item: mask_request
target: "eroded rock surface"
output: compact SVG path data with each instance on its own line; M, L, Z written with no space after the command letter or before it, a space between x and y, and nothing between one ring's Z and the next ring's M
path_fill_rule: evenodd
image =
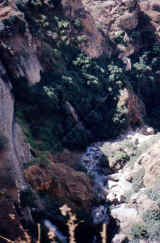
M105 39L102 34L98 29L96 25L95 24L95 20L92 16L89 11L86 10L84 4L83 5L83 1L79 0L73 1L66 0L62 0L62 5L64 9L66 16L72 19L76 19L76 18L80 20L83 27L83 33L86 35L87 39L87 45L81 45L81 47L89 56L93 57L97 57L103 54L103 52L105 52L109 51L109 45L108 43L108 47L105 42Z
M81 172L77 172L71 168L64 164L60 163L61 164L53 164L48 168L41 168L37 166L32 166L28 168L25 172L25 176L27 181L36 191L49 193L54 199L59 200L62 204L66 204L75 210L82 209L89 213L92 203L94 196L91 184L89 178L85 174Z
M22 140L23 140L24 145L25 144L23 135L21 133L21 139L19 139L20 137L20 129L16 123L14 111L14 98L11 92L11 88L12 88L9 77L8 77L5 69L3 65L1 64L0 94L1 100L0 107L0 118L1 132L8 140L8 150L6 153L6 158L7 156L6 162L8 159L8 163L6 163L6 169L9 169L12 176L13 181L15 182L19 189L21 189L25 186L25 182L23 177L22 164L22 158L23 156L23 161L29 159L30 157L30 153L29 148L27 148L27 152L25 147L21 144Z

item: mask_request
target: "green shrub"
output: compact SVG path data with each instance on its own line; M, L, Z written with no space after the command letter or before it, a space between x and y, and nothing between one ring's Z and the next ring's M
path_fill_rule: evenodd
M122 167L126 164L127 160L128 162L130 158L129 158L128 154L123 151L115 151L113 157L111 158L112 162L112 164L116 166L117 164L121 166L119 167Z
M123 67L123 63L116 58L111 61L105 55L99 58L91 58L81 51L78 47L77 41L86 40L80 30L77 35L76 28L82 28L80 19L71 20L59 13L56 8L53 16L53 9L46 5L42 8L40 2L30 1L28 7L32 7L32 16L27 10L25 13L30 29L33 35L39 35L38 39L42 40L43 45L41 51L40 60L45 68L46 72L41 73L41 82L31 87L28 84L26 78L13 79L13 91L16 98L16 104L17 116L22 115L19 119L28 126L24 126L31 145L42 151L49 151L53 153L59 151L64 147L72 149L81 149L86 147L89 143L93 141L115 137L124 129L128 126L127 118L127 110L117 108L118 97L121 89L127 85L127 79ZM67 101L72 105L82 126L79 126L67 106ZM49 1L50 5L56 1ZM69 33L72 28L74 33Z
M150 209L145 212L144 211L143 218L143 219L145 223L147 232L148 232L149 239L152 240L159 240L160 236L160 209Z
M154 188L150 189L146 192L149 198L154 201L158 203L159 207L160 205L160 194L159 185L155 186Z
M143 215L143 219L145 223L150 223L152 221L160 221L160 209L150 209L146 211L145 211Z
M37 152L36 150L34 151L36 155L35 156L31 161L26 161L28 162L24 163L24 168L28 168L30 166L34 165L38 165L42 167L48 167L50 163L49 154L47 151L39 152Z
M148 238L148 234L146 229L145 226L146 225L138 224L134 224L131 229L131 234L134 239L143 239L146 238L144 239Z
M116 44L119 44L126 45L126 41L124 40L125 34L125 32L123 31L117 31L119 32L115 32L114 42L115 40Z
M132 237L136 239L148 239L149 241L158 240L159 240L160 236L160 209L149 209L143 213L143 216L144 224L135 224L132 226L131 233Z
M145 169L143 168L139 170L135 173L134 173L132 182L133 186L133 190L136 192L137 192L142 188L144 187L143 180L143 178L145 174Z

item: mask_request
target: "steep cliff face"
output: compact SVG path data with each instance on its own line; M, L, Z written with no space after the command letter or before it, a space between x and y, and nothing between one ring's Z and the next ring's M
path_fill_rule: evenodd
M86 9L90 12L98 28L102 31L103 31L104 35L112 41L112 53L119 52L121 52L121 55L126 56L126 57L132 54L135 50L137 45L133 41L132 37L130 33L136 30L139 23L139 6L137 2L137 1L132 0L120 1L98 1L94 0L88 1L84 0L84 5ZM125 35L124 36L124 41L123 41L119 39L123 38L121 35ZM138 44L138 39L137 42Z
M0 163L1 173L0 184L1 196L0 200L1 210L1 215L0 220L2 223L0 229L0 234L14 240L20 239L24 239L24 232L23 228L21 224L20 218L15 209L14 202L18 202L19 195L19 191L26 189L26 183L24 179L24 175L22 165L23 162L31 159L30 149L28 144L26 144L24 136L19 126L16 122L14 108L14 99L13 95L11 91L12 87L9 77L2 63L0 65L0 127L1 127L0 131L2 138L7 139L5 151L1 150ZM4 242L1 238L1 242ZM4 140L1 141L4 143Z
M7 196L12 197L6 205L6 213L11 214L15 214L16 219L11 222L9 216L4 221L0 231L2 235L6 235L10 239L16 240L16 238L23 236L24 231L19 229L20 224L19 217L14 207L14 202L20 202L19 193L27 189L28 185L24 178L24 170L23 165L32 160L31 147L24 135L24 131L17 121L15 106L16 101L14 96L15 83L21 86L21 80L25 79L26 83L32 86L37 84L41 79L41 74L46 66L48 56L42 60L44 43L43 36L37 38L33 33L31 25L28 21L27 17L30 6L28 1L17 4L13 1L8 3L2 2L0 6L0 20L1 26L0 35L1 39L0 44L1 55L0 70L0 125L2 135L8 139L8 146L5 152L5 156L1 156L0 162L1 164L1 174L0 187L1 191L7 192ZM59 183L50 181L52 185L48 184L49 188L42 188L49 194L48 189L53 195L53 197L60 201L69 203L74 208L80 208L89 211L93 197L91 186L88 178L83 173L81 174L65 166L62 172L64 166L54 165L53 171L50 177L55 176L59 181ZM79 1L74 5L62 1L62 12L68 17L72 17L74 22L75 18L80 18L81 25L84 26L85 40L87 44L80 44L78 45L92 57L100 56L104 50L104 39L101 34L94 25L93 20L89 13L85 12L82 5ZM69 16L65 6L69 7L74 14ZM27 218L30 211L21 210L22 215L24 213ZM40 172L36 171L36 175L30 178L34 181ZM7 230L10 225L14 228L15 232ZM6 200L4 195L1 201L2 207ZM45 178L41 178L42 182L45 179L50 175L46 173ZM40 1L40 5L44 5L48 9L47 3L46 5ZM75 195L77 195L77 203L74 203L75 199ZM66 181L68 176L70 177L70 182ZM61 188L62 181L64 184L64 188ZM24 7L24 15L21 7ZM1 215L1 221L5 216ZM36 8L33 3L32 7ZM21 8L21 12L17 7ZM6 231L3 230L5 226ZM69 183L67 189L67 183Z
M25 186L24 177L23 179L22 165L23 161L29 160L31 158L30 153L29 147L27 145L25 146L24 138L19 127L16 122L15 118L14 107L14 99L13 95L11 91L12 86L8 75L4 67L1 62L1 81L0 85L1 99L0 109L1 125L1 133L7 138L9 142L6 161L9 161L4 165L6 166L6 170L9 169L9 170L12 175L12 179L16 184L18 188L18 189L22 190ZM5 176L10 178L10 176L7 172Z
M88 55L92 57L96 57L101 56L104 52L109 54L110 52L110 48L109 44L106 39L98 29L95 23L95 19L92 16L89 11L86 10L83 1L73 1L63 0L62 3L62 7L63 5L65 15L69 18L74 19L79 19L83 27L83 32L86 36L86 42L88 42L79 46L88 54Z

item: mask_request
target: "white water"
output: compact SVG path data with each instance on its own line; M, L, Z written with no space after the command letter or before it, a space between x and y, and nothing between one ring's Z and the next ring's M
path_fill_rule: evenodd
M105 202L107 198L108 192L107 186L109 175L108 177L107 171L102 170L101 162L100 162L103 155L103 141L102 143L97 143L93 144L87 148L86 153L82 156L81 161L82 166L86 169L88 175L92 177L94 185L93 186L95 194L96 192L96 198L100 201L98 202ZM123 135L117 139L110 141L105 142L106 147L108 143L108 148L109 150L111 144L114 144L124 142L125 140L131 142L132 144L136 144L137 149L144 144L146 144L151 141L157 140L159 136L154 134L155 135L145 135L140 131L130 131ZM108 221L108 211L106 205L107 204L103 205L100 203L100 205L92 210L92 215L93 223L96 224L103 223L107 223ZM121 180L125 179L122 176L122 178L120 176ZM125 185L126 185L127 181L126 183L121 183Z
M47 227L50 232L54 232L56 236L60 241L60 242L65 243L67 243L67 237L64 236L58 229L58 228L47 219L44 220L44 225Z

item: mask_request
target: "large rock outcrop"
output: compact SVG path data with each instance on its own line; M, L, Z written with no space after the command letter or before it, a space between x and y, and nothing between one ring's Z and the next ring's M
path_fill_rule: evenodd
M81 0L72 1L68 0L62 0L62 7L63 5L65 15L71 19L79 19L83 27L83 32L86 37L86 44L84 45L80 45L83 50L90 56L92 57L96 57L100 56L105 52L109 52L110 46L105 41L105 39L101 32L99 31L95 23L95 20L90 13L90 12L85 9L85 6Z
M22 163L25 161L30 160L31 156L30 155L29 147L27 145L25 146L24 138L20 129L20 128L16 122L15 118L14 107L14 98L11 91L12 86L10 80L4 67L1 62L0 67L0 77L1 75L0 82L0 95L1 99L0 106L0 115L1 119L0 120L1 134L7 138L8 140L8 150L6 153L6 161L8 161L9 162L4 164L4 160L0 162L3 163L2 167L5 167L6 170L10 169L9 170L12 175L12 179L19 189L22 189L25 185L22 168ZM10 176L6 172L6 177Z
M123 110L128 124L128 128L135 127L133 126L145 124L144 123L144 118L146 113L144 104L134 92L132 89L133 88L127 87L129 88L122 89L120 92L119 98L118 100L117 107L118 111L119 111Z
M79 209L83 209L84 211L89 212L91 208L92 202L94 197L91 184L89 178L82 172L77 172L71 168L64 164L60 163L61 164L53 164L48 167L50 168L43 168L36 166L32 166L25 170L25 175L26 179L29 184L38 192L43 192L47 193L52 196L53 200L59 200L62 204L66 204L70 207L75 210Z

